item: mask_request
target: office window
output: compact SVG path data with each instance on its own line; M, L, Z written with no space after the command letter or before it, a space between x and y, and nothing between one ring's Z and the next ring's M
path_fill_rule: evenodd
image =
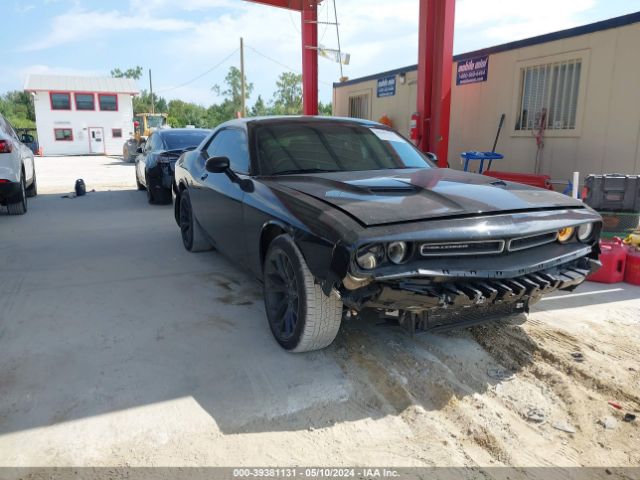
M369 119L369 94L363 94L361 95L353 96L349 97L349 117L365 119Z
M569 60L521 68L520 98L515 130L536 130L543 122L545 128L549 130L568 130L576 128L576 118L582 61L581 59L573 59Z
M55 140L58 141L73 141L73 136L72 129L68 128L56 128L58 129L54 129Z
M95 110L95 99L94 94L88 93L76 93L75 98L76 110Z
M50 93L51 106L52 110L71 110L71 101L69 93L54 93Z
M112 129L112 137L115 138L121 138L122 136L122 129Z
M113 94L99 94L99 103L101 111L118 111L117 95Z

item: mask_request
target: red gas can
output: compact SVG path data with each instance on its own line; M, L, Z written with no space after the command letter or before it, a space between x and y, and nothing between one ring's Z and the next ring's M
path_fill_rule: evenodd
M636 285L640 285L640 251L630 248L628 251L627 256L625 272L624 281L628 283Z
M602 267L596 272L587 278L590 281L605 283L614 283L623 281L625 273L626 260L627 256L627 249L622 243L621 239L617 238L610 240L600 240L601 254L599 258L602 263Z

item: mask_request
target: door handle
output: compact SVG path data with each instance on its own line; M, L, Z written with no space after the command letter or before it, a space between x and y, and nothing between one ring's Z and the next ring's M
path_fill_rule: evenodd
M208 173L203 174L200 178L203 180L203 181L207 179L208 177Z

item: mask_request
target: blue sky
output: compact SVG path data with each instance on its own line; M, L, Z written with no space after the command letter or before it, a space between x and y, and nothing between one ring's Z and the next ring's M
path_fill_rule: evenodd
M301 62L300 15L296 13L236 0L3 0L3 25L0 34L4 46L0 72L0 92L22 88L27 73L51 73L107 76L113 67L127 68L136 64L153 70L154 90L169 99L177 98L207 105L219 100L211 89L213 84L221 84L229 66L239 64L238 44L240 35L244 37L246 46L245 61L249 81L254 83L255 89L249 104L260 94L266 99L271 98L277 76L287 67L299 71ZM640 10L639 0L457 0L454 53L460 53L588 23ZM416 63L418 0L336 0L343 51L351 53L351 64L345 67L345 75L352 78ZM331 84L339 78L339 65L320 58L320 100L331 101ZM321 43L330 48L336 46L335 27L320 26ZM332 0L325 0L320 7L320 19L325 20L333 18ZM225 60L220 66L188 85L180 86ZM147 74L139 83L142 89L148 85Z

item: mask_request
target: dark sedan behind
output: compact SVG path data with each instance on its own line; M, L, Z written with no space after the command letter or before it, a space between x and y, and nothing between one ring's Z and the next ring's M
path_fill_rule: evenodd
M212 131L206 129L181 128L177 129L164 129L153 132L144 145L139 148L135 164L136 182L139 190L146 190L149 203L167 204L171 202L171 191L174 174L175 163L179 156L186 151L195 149Z

